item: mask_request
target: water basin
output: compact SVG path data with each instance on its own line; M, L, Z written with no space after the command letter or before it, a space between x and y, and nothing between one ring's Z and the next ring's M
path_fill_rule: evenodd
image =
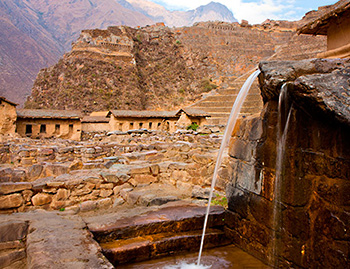
M234 245L227 245L229 246L220 247L209 249L204 250L202 254L201 264L206 266L211 265L210 269L221 269L225 268L236 269L272 269L263 263L259 260L245 252L240 249ZM174 265L179 265L182 263L193 264L197 262L198 252L189 253L178 255L174 255L162 258L130 264L119 265L118 268L133 269L147 269L151 269L182 268Z

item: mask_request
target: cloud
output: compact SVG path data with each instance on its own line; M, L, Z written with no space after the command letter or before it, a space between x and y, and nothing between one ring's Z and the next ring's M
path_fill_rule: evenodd
M220 2L225 5L231 10L238 21L240 21L243 19L247 20L253 24L262 22L268 18L273 19L295 20L300 19L300 13L298 17L298 12L293 12L298 9L294 6L296 0L252 0L249 2L242 0L190 0L192 1L184 0L179 0L175 1L171 0L153 0L153 1L163 5L172 10L177 9L185 10L194 9L201 5L205 5L212 1Z

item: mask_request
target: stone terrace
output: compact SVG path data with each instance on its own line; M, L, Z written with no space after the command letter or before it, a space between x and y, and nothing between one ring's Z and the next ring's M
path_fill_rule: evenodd
M228 87L219 87L214 94L205 96L205 97L191 106L193 108L200 109L206 112L212 116L207 119L209 125L225 125L230 115L231 110L234 103L238 95L240 90L244 83L252 72L249 72L229 83ZM256 79L252 85L249 91L246 99L241 109L240 116L247 116L252 115L261 111L263 107L263 103L258 84Z

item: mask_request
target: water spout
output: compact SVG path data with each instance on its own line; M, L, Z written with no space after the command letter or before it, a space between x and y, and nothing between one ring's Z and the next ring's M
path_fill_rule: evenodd
M218 154L212 180L207 209L205 217L202 235L200 248L197 263L199 267L201 258L204 242L205 233L209 214L211 201L212 200L213 192L216 182L218 171L221 165L224 151L227 145L233 131L235 125L242 106L251 86L253 82L260 73L257 69L255 72L251 74L242 87L235 101L230 114L226 127L221 144Z

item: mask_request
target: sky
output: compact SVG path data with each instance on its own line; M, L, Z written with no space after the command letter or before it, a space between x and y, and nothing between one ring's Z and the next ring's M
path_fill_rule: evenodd
M328 5L336 3L338 0L151 0L151 1L162 5L171 10L187 10L194 9L202 5L205 5L212 1L221 3L228 7L233 13L235 17L239 22L243 19L247 20L252 24L260 23L267 19L282 20L300 20L305 14L305 13L311 10L316 10L320 6Z

